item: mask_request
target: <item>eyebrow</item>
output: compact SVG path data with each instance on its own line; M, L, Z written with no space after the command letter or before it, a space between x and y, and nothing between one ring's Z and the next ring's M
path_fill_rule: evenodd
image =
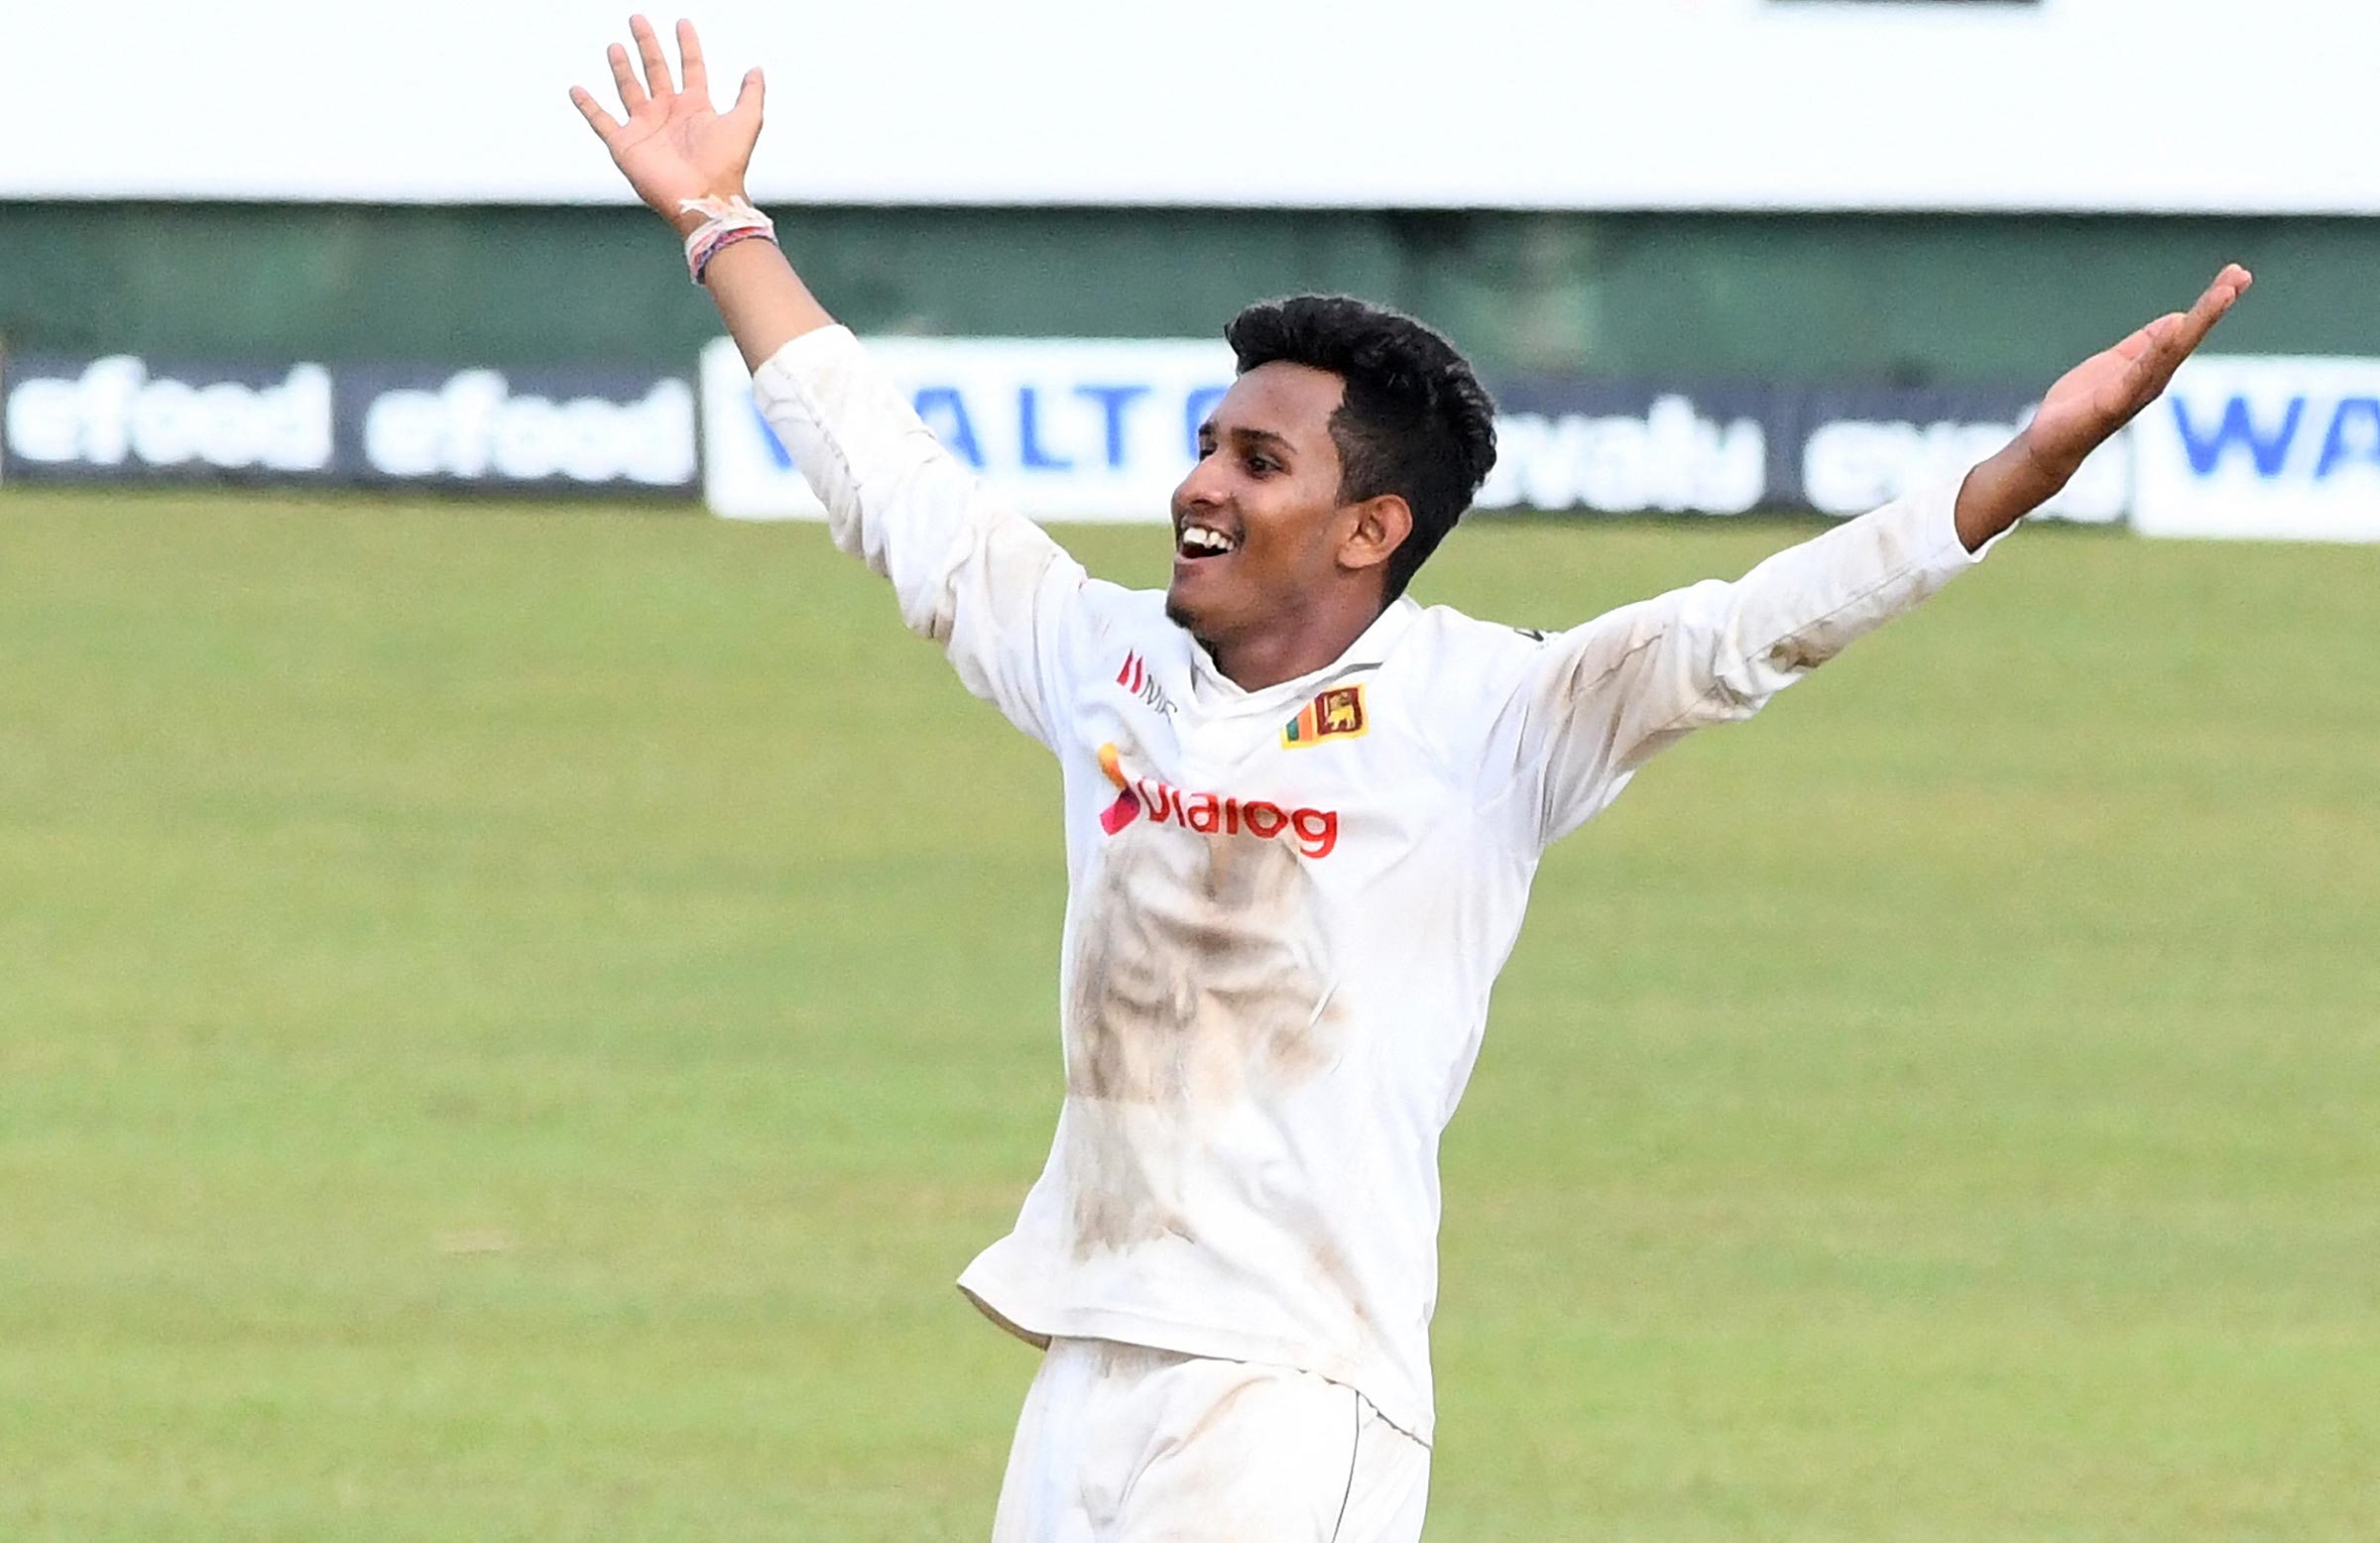
M1241 426L1228 430L1228 436L1240 444L1272 449L1284 454L1291 452L1293 447L1287 438L1270 430ZM1201 424L1200 436L1215 435L1221 436L1225 431L1219 430L1212 419Z

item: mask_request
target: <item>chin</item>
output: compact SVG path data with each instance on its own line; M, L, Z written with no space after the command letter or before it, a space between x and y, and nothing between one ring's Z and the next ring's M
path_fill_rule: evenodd
M1188 633L1202 647L1212 650L1214 640L1211 613L1193 605L1180 594L1178 586L1169 587L1166 595L1164 613L1168 620Z

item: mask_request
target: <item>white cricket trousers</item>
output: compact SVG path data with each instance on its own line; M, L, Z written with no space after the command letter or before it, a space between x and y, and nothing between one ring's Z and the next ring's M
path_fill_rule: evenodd
M993 1543L1416 1543L1421 1534L1430 1455L1429 1448L1390 1424L1354 1388L1294 1369L1197 1358L1103 1340L1054 1340L1025 1400L994 1523Z

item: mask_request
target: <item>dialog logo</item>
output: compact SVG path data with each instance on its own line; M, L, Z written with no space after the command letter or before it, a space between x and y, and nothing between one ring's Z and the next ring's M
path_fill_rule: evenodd
M1099 761L1103 773L1122 790L1114 803L1102 813L1101 822L1104 833L1113 836L1136 819L1141 811L1140 801L1121 768L1119 753L1115 744L1101 746Z
M1144 815L1156 824L1171 824L1204 834L1246 835L1264 840L1287 837L1302 855L1317 860L1329 857L1338 845L1340 812L1307 807L1289 807L1267 800L1251 800L1206 792L1190 793L1156 778L1130 778L1122 768L1118 747L1110 743L1100 748L1099 761L1104 775L1120 789L1118 798L1101 814L1102 830L1112 837Z

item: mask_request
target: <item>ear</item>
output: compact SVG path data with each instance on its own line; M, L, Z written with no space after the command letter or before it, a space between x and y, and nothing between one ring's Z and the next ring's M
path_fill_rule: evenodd
M1353 517L1339 544L1337 559L1343 568L1359 571L1382 566L1411 534L1414 520L1409 505L1401 496L1388 493L1348 507L1346 514Z

